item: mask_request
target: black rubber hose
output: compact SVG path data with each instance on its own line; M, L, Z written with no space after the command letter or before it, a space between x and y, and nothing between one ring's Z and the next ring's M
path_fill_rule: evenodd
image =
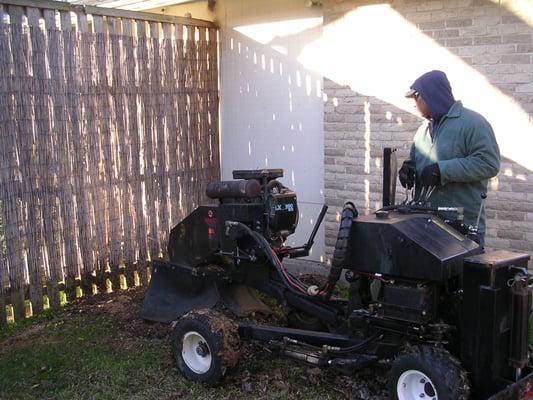
M338 355L350 353L358 351L364 348L369 345L376 340L383 336L382 332L378 332L356 345L348 347L341 348L338 350L330 350L330 353Z
M276 180L271 180L271 181L267 183L266 188L267 186L267 191L269 194L271 190L275 187L277 187L279 192L281 192L284 187L281 182L280 182Z
M377 340L383 337L384 334L382 332L378 332L373 335L367 338L356 345L345 347L341 347L338 349L332 349L328 350L329 354L342 355L353 353L354 351L358 351L366 347ZM303 347L313 350L323 350L323 346L317 346L301 341L295 341L295 342Z
M348 245L353 219L358 217L358 212L354 204L348 201L344 206L341 216L340 226L334 251L333 256L332 264L328 278L326 297L329 298L332 292L334 287L339 280L343 269L346 265L347 261Z
M254 231L246 225L239 222L235 222L235 224L242 228L250 235L263 251L269 260L275 268L280 278L285 285L289 291L301 296L302 294L306 295L306 293L300 292L293 288L293 286L287 279L283 274L278 265L278 263L281 263L265 238L259 233Z

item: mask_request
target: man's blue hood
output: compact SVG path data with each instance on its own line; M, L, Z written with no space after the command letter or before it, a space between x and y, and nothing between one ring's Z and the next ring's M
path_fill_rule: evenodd
M431 111L431 116L435 122L438 122L443 116L447 114L449 110L455 101L450 84L444 72L436 70L434 70L424 74L414 81L410 88L418 92L426 103Z

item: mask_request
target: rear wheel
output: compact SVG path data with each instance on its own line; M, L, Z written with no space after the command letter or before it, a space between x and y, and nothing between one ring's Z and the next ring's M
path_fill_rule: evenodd
M191 311L177 321L171 334L171 348L177 366L182 375L191 380L204 383L212 387L220 383L227 369L236 365L239 358L239 339L237 325L227 317L212 310L207 309L203 310Z
M460 366L460 362L444 349L427 346L417 346L410 348L401 354L394 360L389 376L389 386L390 398L396 400L465 400L469 398L470 388L465 371Z

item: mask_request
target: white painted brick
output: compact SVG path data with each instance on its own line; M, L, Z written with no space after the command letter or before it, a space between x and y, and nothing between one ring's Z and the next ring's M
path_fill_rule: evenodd
M497 32L502 35L511 34L531 34L531 28L525 23L517 23L513 24L500 24L494 27L494 31Z
M503 65L499 64L501 65L496 65L486 66L485 69L487 73L492 74L498 75L503 74L512 74L518 71L516 65L508 64Z
M533 83L527 83L529 84L525 84L517 86L516 90L517 92L528 93L533 93Z
M324 145L326 149L333 149L337 147L337 143L340 141L334 137L332 138L331 139L328 134L328 137L328 138L324 140ZM342 138L343 137L339 138L342 139ZM341 135L342 137L342 132Z
M488 52L487 46L466 46L462 47L455 47L453 52L459 56L471 56L482 55Z
M337 113L333 113L329 112L331 113L325 113L324 120L326 122L345 122L345 119L343 115Z
M327 133L326 138L324 142L327 147L331 146L332 147L336 147L336 143L340 140L342 140L346 138L346 133L341 131L331 131Z
M409 19L411 22L416 23L428 22L434 20L434 16L433 16L431 11L425 11L421 12L422 11L411 14L410 13Z
M459 34L461 37L464 36L474 36L487 35L489 31L488 27L484 25L476 25L474 26L466 27L462 28L459 28Z
M510 242L510 246L513 250L526 251L532 251L531 243L530 243L525 240L511 240Z
M469 10L471 10L471 14L472 16L481 17L486 17L490 16L495 17L500 17L501 12L498 6L478 6L473 8Z
M347 87L341 87L343 88L338 88L332 91L333 95L333 96L339 99L339 101L344 98L349 98L356 97L357 95L358 94L351 89Z
M475 26L477 25L482 26L496 26L500 24L501 24L501 16L487 15L485 16L477 16L473 18L473 25Z
M505 54L501 56L501 61L502 63L506 63L513 64L513 63L520 64L527 64L531 63L531 56L528 54Z
M501 75L501 82L526 83L529 83L533 81L533 74L531 73L516 73L514 74L507 74Z
M487 46L487 51L491 53L492 54L512 54L516 52L516 45L512 44L503 44L499 45L493 45Z
M460 8L470 7L472 4L472 0L448 0L444 2L444 7L453 9Z
M509 249L510 247L510 240L508 239L504 239L486 237L486 246L491 248L498 249Z
M336 177L335 173L329 172L331 171L326 171L324 174L324 180L326 181L331 180L335 180L336 178Z
M327 168L327 172L332 173L337 173L335 174L341 173L345 173L346 171L345 166L337 165L328 165Z
M475 65L488 65L486 64L493 65L498 64L500 61L500 56L498 55L490 55L484 54L486 55L481 55L472 57L472 64Z
M502 42L504 43L517 44L529 44L533 43L533 36L530 31L526 34L522 34L504 35L502 37Z
M527 193L519 193L505 192L497 191L499 192L495 192L495 196L498 200L515 201L522 201L526 200L526 194ZM527 199L529 201L533 201L533 193L532 195L531 193L532 199Z

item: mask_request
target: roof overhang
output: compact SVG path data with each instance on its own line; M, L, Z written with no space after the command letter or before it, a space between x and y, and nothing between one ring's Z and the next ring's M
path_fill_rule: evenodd
M107 8L124 9L124 10L139 11L174 5L197 2L202 0L65 0L72 4L87 6L95 6Z

